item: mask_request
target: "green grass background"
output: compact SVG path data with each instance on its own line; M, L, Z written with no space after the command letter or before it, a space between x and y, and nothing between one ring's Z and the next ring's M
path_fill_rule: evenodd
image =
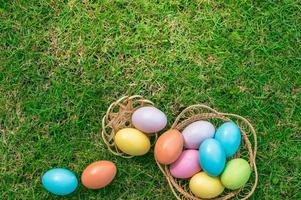
M169 126L180 111L191 104L204 103L220 111L239 114L249 119L254 125L258 134L258 152L257 161L259 173L259 185L252 199L301 199L300 108L301 24L301 2L296 0L254 1L245 0L207 1L169 0L165 1L125 0L84 1L32 0L28 1L14 0L10 1L0 0L0 140L0 199L174 199L167 183L155 164L152 151L145 156L129 160L115 157L108 152L100 137L101 119L111 102L124 95L140 94L151 100L168 115ZM63 198L58 198L46 192L41 185L40 177L48 169L55 167L63 167L71 169L80 177L81 172L90 162L105 159L114 161L118 168L118 175L112 184L101 190L88 190L81 186L72 194Z

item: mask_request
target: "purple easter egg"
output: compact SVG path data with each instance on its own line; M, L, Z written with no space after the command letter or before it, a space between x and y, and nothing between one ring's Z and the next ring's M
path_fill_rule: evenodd
M139 108L133 113L132 118L132 122L135 128L136 128L145 133L154 133L160 131L165 128L165 127L167 123L167 118L165 114L160 110L154 107L150 106L149 106Z
M182 132L182 133L184 140L184 147L188 149L198 149L200 145L205 139L213 137L215 132L215 128L210 122L201 120L202 121L197 121L192 123L185 128Z
M197 150L184 150L178 159L172 164L171 163L170 169L171 175L176 178L185 179L192 177L194 175L200 171L201 169L198 156L199 154Z

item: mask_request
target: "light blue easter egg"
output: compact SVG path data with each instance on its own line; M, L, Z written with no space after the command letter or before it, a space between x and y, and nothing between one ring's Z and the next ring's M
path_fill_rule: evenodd
M223 171L225 166L226 160L226 156L224 151L221 145L217 140L210 138L204 141L200 146L199 151L199 158L200 164L202 168L208 175L213 176L219 176Z
M62 168L55 168L47 171L42 177L42 183L46 190L50 192L51 193L58 195L67 195L71 193L77 188L78 182L78 181L74 173L69 170Z
M230 157L234 155L237 151L238 150L241 143L241 137L240 128L233 122L227 122L223 124L217 129L217 130L214 137L217 141L219 141L223 148L226 154L226 157Z

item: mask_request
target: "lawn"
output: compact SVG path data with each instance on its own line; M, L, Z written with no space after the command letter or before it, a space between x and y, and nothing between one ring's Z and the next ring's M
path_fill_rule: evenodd
M259 173L259 184L252 199L301 199L301 144L300 140L301 88L301 2L296 0L256 1L206 1L170 0L166 1L124 0L84 1L31 0L27 1L15 0L10 1L0 0L0 7L0 156L0 191L1 199L28 199L32 200L51 199L174 199L166 181L154 162L153 151L149 152L146 156L130 159L119 158L109 153L100 136L101 120L111 102L124 95L140 94L151 100L168 115L169 127L179 112L191 104L204 103L220 111L239 114L250 120L254 125L258 135L258 147L257 162ZM71 169L79 177L84 168L90 163L102 159L112 160L117 164L118 175L111 185L103 189L94 191L85 189L82 185L72 194L63 198L59 198L46 192L41 185L40 177L48 169L55 167L63 167Z

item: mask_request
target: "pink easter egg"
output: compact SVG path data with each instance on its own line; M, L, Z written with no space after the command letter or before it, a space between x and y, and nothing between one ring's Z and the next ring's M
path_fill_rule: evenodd
M199 162L198 155L198 150L184 150L180 156L175 162L171 164L170 169L171 175L176 178L185 179L192 177L194 175L200 171L201 169Z

